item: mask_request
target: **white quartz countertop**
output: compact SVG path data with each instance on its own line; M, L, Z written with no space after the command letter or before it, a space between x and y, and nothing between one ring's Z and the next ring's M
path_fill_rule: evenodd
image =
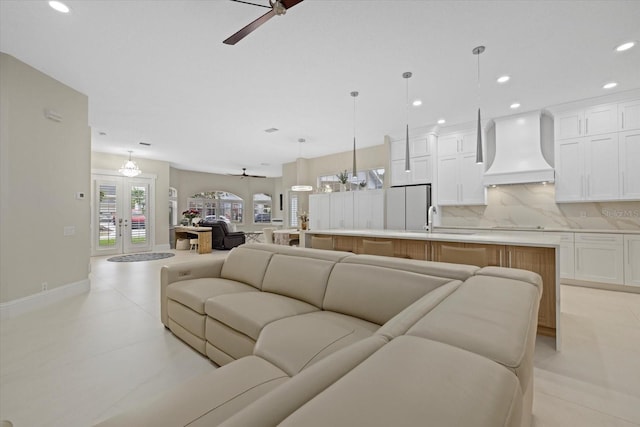
M476 233L438 233L437 231L432 233L426 232L414 232L394 230L368 230L346 229L324 229L322 230L308 230L308 234L343 236L390 238L413 240L438 241L473 243L507 245L541 247L552 247L559 248L560 240L558 237L541 235L512 235L507 233L503 234L494 232L490 233L483 233L480 231Z
M477 230L478 232L487 231L493 233L503 231L507 232L512 231L541 232L562 232L585 233L599 233L622 234L640 234L640 224L638 229L588 229L566 228L535 226L443 226L434 226L434 232L438 232L439 229L446 230Z

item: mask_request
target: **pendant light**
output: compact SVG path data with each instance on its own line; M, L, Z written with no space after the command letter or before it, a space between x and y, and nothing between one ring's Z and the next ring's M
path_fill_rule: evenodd
M401 76L406 79L406 136L405 159L405 172L411 172L410 165L410 161L409 138L409 83L408 79L412 77L412 72L406 72Z
M296 184L291 187L292 191L304 192L308 192L313 190L313 186L309 185L300 184L300 174L299 174L301 162L301 149L302 145L305 141L304 137L298 139L299 147L299 156L296 162Z
M125 163L122 166L118 171L123 175L129 177L135 177L141 174L142 172L139 168L137 164L131 160L131 155L132 151L130 149L129 152L129 160Z
M356 91L352 91L350 94L353 98L353 165L352 180L357 183L357 179L356 156L356 98L360 93Z
M485 50L485 46L478 46L472 50L472 53L477 56L477 74L478 96L478 103L477 126L477 135L476 158L476 164L483 164L482 139L481 112L480 109L480 56Z

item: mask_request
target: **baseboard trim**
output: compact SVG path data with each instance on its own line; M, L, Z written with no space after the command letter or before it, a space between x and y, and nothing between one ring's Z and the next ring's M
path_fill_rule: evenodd
M169 251L171 248L169 243L166 244L156 245L155 244L153 250L154 252L159 251Z
M0 303L0 319L4 320L33 311L64 299L90 291L90 281L88 278L80 281L68 284L46 291L41 292L11 301Z
M635 293L640 293L640 287L637 286L612 284L597 282L592 282L573 279L560 279L560 283L566 285L581 287L586 287L590 288L606 290L622 292Z

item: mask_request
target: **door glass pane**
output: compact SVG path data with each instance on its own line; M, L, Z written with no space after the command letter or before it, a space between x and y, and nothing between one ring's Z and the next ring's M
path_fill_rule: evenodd
M102 184L99 187L99 245L102 249L116 246L116 235L117 231L116 224L116 209L117 205L116 200L116 185Z
M131 186L131 244L147 244L147 194L146 186L135 186Z

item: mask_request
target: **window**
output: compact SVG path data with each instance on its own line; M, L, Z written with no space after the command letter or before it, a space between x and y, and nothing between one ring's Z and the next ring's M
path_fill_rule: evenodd
M243 223L243 199L232 193L221 191L206 192L198 193L187 199L187 204L189 209L196 209L200 213L200 217L206 220L222 220L233 223Z
M253 195L253 201L254 223L258 224L271 223L271 213L272 199L270 195L263 193L258 193Z
M357 190L358 188L367 189L383 189L385 168L377 168L358 172L355 180L351 172L348 172L348 180L347 185L350 190ZM322 176L318 177L318 187L321 192L332 192L340 190L340 183L336 174L332 175Z
M299 199L297 194L290 193L289 200L289 218L290 226L297 228L298 226L298 203Z

